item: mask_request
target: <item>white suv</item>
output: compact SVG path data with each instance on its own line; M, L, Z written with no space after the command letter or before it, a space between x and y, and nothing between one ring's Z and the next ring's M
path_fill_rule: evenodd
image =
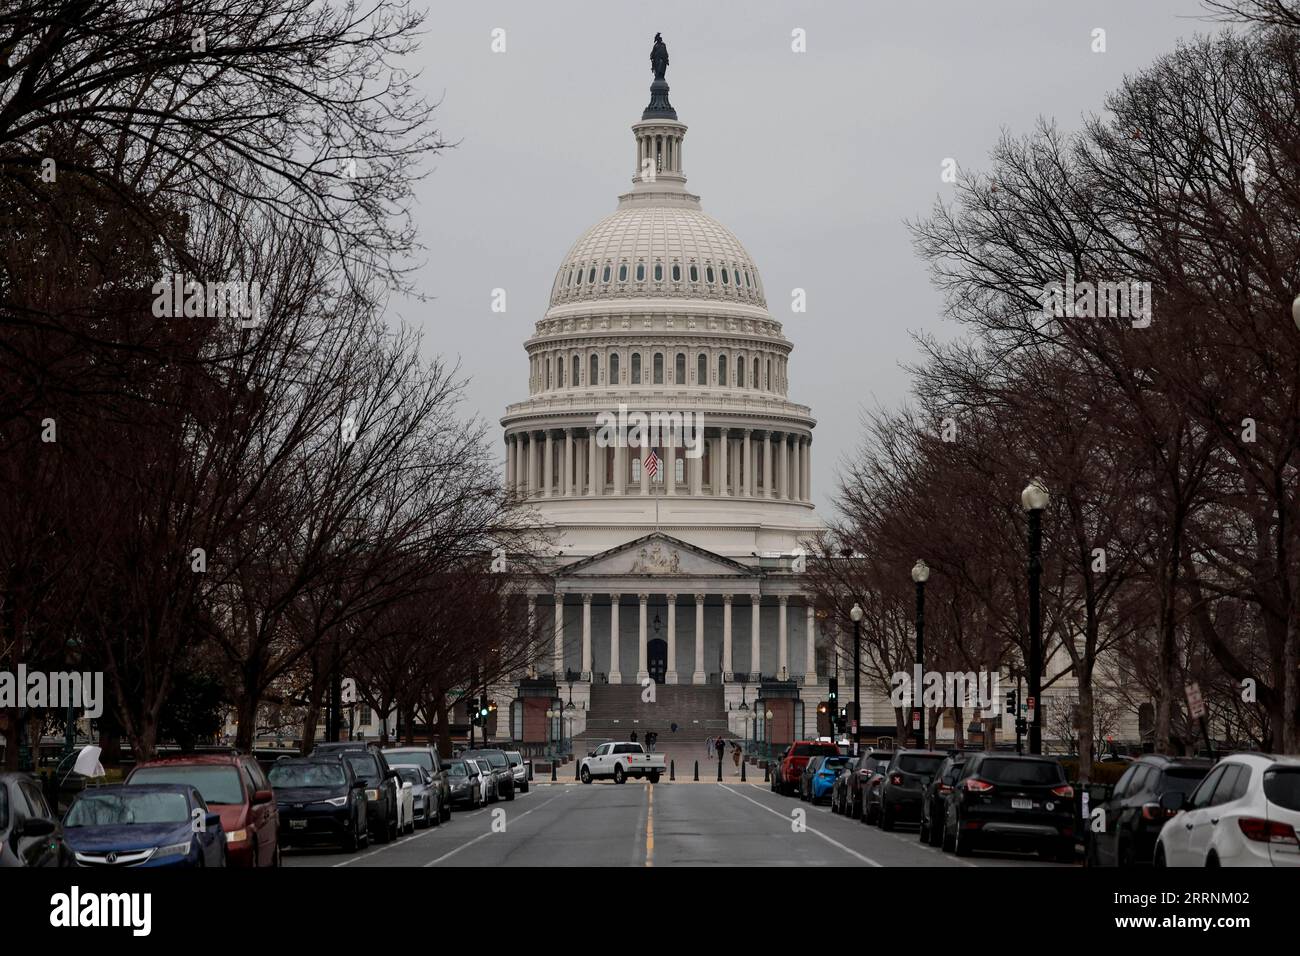
M1220 760L1190 796L1174 791L1165 793L1160 800L1164 809L1182 811L1166 822L1159 835L1154 860L1156 866L1300 866L1300 758L1243 752Z

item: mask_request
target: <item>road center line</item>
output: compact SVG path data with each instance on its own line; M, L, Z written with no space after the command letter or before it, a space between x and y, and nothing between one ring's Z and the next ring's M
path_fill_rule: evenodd
M647 784L648 800L646 832L646 867L653 867L654 847L653 795L655 788L652 784Z
M426 869L433 866L488 837L494 835L494 831L490 829L484 833L437 858L423 865ZM564 790L535 807L516 817L513 822L517 822L530 814L565 795L569 791Z
M880 863L839 842L815 828L808 826L806 831L814 834L833 846L873 867L883 867ZM778 811L733 789L725 784L718 784L719 787L749 802L787 822L791 819Z

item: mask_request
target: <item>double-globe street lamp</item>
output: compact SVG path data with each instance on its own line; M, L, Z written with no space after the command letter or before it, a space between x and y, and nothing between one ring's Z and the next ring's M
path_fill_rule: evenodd
M863 610L856 601L849 614L854 626L853 703L853 734L852 755L856 757L860 756L860 742L861 728L859 698L860 700L860 623L863 617Z
M910 572L916 591L916 632L915 661L922 681L912 680L913 700L913 720L916 726L916 744L919 749L926 749L926 727L922 693L919 685L924 679L924 615L925 585L930 575L930 570L923 559L918 559Z
M1035 477L1022 492L1021 504L1028 517L1029 656L1027 677L1028 687L1027 695L1032 711L1028 728L1030 754L1041 754L1041 724L1042 716L1041 685L1042 651L1040 585L1041 573L1041 515L1051 499L1048 490L1041 477Z

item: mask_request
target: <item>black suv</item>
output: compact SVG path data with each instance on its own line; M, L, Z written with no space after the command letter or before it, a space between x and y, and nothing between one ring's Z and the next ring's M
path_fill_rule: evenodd
M1043 858L1055 858L1060 862L1074 862L1075 818L1074 792L1060 763L1048 757L993 753L970 754L951 792L947 796L943 848L964 857L977 848L1036 849Z
M505 751L497 749L478 749L462 751L458 756L486 760L490 766L496 779L497 791L498 796L512 802L515 796L514 774Z
M318 743L311 756L341 755L350 765L355 776L365 784L366 809L370 835L376 842L387 843L398 836L398 806L400 781L397 772L391 769L382 750L375 745L362 742Z
M1100 826L1089 826L1086 861L1089 866L1116 866L1125 867L1152 863L1157 838L1167 819L1178 811L1163 809L1160 802L1163 794L1171 792L1190 794L1214 766L1210 759L1173 757L1146 753L1127 768L1107 800L1091 808L1090 813Z
M283 848L311 843L338 843L347 853L369 845L368 801L365 794L366 784L356 776L344 752L303 758L283 758L272 765L268 776L275 795L280 822L279 845Z
M883 772L883 778L875 788L869 791L868 798L875 806L874 818L879 828L889 831L898 823L920 823L923 793L945 758L945 753L920 750L897 750Z
M921 819L919 831L919 840L931 846L940 846L942 839L947 795L951 792L967 757L964 753L950 754L941 764L923 791L921 803Z

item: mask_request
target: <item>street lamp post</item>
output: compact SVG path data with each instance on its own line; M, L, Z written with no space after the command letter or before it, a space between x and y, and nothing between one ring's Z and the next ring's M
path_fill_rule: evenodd
M912 569L911 574L916 589L916 634L915 661L923 681L924 677L924 615L925 585L930 575L930 570L923 559L918 559ZM926 735L925 714L921 692L913 680L913 716L917 723L916 741L919 749L926 749Z
M1022 492L1021 503L1028 517L1029 655L1027 680L1028 686L1027 696L1031 704L1032 714L1028 728L1030 753L1037 755L1042 753L1041 726L1043 706L1041 699L1042 648L1040 582L1041 576L1041 517L1050 500L1049 492L1041 478L1035 477Z
M772 754L772 727L773 713L769 708L765 712L765 730L767 759L770 766Z
M854 628L853 706L853 734L852 753L854 757L860 756L860 741L861 729L859 700L860 696L860 623L863 617L863 610L856 601L850 613Z

